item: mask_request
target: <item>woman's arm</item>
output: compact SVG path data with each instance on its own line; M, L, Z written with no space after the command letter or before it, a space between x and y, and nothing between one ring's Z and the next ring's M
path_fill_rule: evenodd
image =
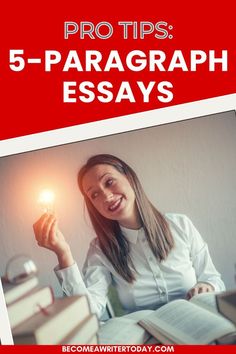
M186 298L190 298L195 295L202 292L217 291L225 291L225 286L221 278L220 273L216 269L212 261L207 244L203 240L201 236L198 231L188 218L188 230L191 244L190 253L192 260L193 266L195 270L197 279L197 284L191 289L189 291Z
M64 294L68 296L75 295L87 295L90 305L91 311L101 317L105 310L107 302L107 295L109 286L111 283L111 277L110 273L107 269L103 264L99 254L94 252L93 245L91 245L87 256L86 265L83 271L84 275L83 277L76 263L71 266L66 268L60 269L59 265L54 269L57 277L62 288Z
M91 244L87 259L87 270L83 279L77 265L74 260L70 247L61 231L59 230L56 217L54 215L44 214L33 226L35 237L38 244L40 246L48 249L55 253L58 259L58 265L55 269L56 274L61 285L63 291L67 296L76 295L87 295L89 300L92 312L97 314L100 317L103 313L106 307L108 288L111 282L111 275L107 268L103 265L102 256L98 251L98 248Z

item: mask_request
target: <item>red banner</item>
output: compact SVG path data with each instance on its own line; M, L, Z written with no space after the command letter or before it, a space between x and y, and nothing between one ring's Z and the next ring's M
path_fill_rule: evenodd
M216 346L214 345L210 346L204 345L173 345L175 346L151 345L146 346L144 345L91 345L93 346L81 345L58 346L56 345L52 346L48 345L40 346L42 345L30 345L8 346L0 346L0 352L5 353L41 353L43 349L48 353L81 353L85 352L90 353L104 353L108 352L113 353L122 353L120 352L137 353L203 353L201 354L208 353L226 353L231 354L235 353L235 346L229 345Z
M0 139L4 139L129 114L229 94L235 92L236 55L235 50L235 23L233 2L221 7L200 1L191 5L187 1L176 3L149 1L140 4L120 1L115 5L108 2L98 3L71 1L67 4L53 1L44 1L38 6L32 3L18 2L5 2L4 7L1 11L1 31L2 35L0 60L1 110L2 123Z

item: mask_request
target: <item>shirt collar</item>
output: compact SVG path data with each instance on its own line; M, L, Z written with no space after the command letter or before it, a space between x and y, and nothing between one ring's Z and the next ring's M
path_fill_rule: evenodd
M125 236L128 241L129 242L135 244L137 243L139 233L142 229L142 227L139 229L129 229L124 227L120 225L121 230L123 235Z

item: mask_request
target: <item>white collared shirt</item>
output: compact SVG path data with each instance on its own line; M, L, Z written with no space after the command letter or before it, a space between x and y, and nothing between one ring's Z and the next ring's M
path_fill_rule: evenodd
M136 280L131 284L124 280L115 270L112 265L103 254L99 246L98 240L94 239L91 243L83 270L83 279L76 263L70 267L63 269L55 268L56 274L62 287L63 292L67 295L80 295L85 294L88 296L91 308L100 317L104 311L106 305L108 288L111 283L116 287L121 304L127 313L145 309L155 309L170 301L179 298L184 298L189 289L199 282L207 282L214 286L215 291L222 291L226 289L221 279L220 275L215 268L212 261L206 244L188 217L180 214L166 214L165 217L169 224L174 239L175 245L165 261L159 262L155 257L148 244L145 233L143 228L136 230L121 228L124 235L130 244L130 255L137 273L135 274Z

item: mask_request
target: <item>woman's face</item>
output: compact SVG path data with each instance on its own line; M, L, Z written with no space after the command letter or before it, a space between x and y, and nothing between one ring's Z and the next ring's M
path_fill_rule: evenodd
M100 214L108 219L115 220L125 227L130 228L137 228L141 226L135 201L135 194L126 176L120 173L117 169L110 165L106 164L101 164L93 167L84 175L82 184L85 193L93 205Z

